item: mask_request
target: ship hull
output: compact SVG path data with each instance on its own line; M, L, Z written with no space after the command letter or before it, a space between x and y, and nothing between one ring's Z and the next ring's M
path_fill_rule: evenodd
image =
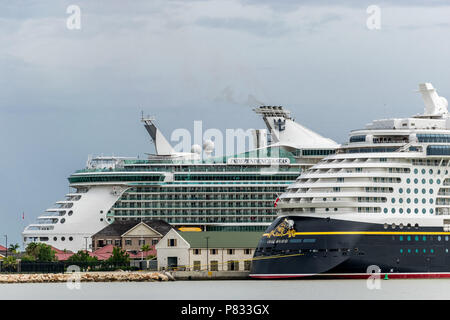
M423 227L406 223L393 226L380 223L351 221L326 218L316 218L296 216L288 216L277 219L269 228L261 239L256 250L250 276L254 278L293 278L316 277L343 278L367 278L375 274L379 276L387 276L391 278L411 278L450 277L450 232L444 232L442 226L431 226ZM286 222L290 221L290 228Z

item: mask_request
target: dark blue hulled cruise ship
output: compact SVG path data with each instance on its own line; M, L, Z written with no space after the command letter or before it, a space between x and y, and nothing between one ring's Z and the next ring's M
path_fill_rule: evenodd
M447 109L447 100L439 96L430 83L418 85L425 103L425 113L408 118L375 120L363 129L351 131L348 143L341 146L337 151L302 173L280 198L277 204L278 217L265 232L258 245L252 266L251 277L259 278L324 277L366 277L374 271L393 277L450 277L450 119Z

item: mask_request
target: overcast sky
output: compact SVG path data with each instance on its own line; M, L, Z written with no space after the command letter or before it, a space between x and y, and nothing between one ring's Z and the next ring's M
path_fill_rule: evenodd
M423 111L422 100L416 92L419 82L432 82L442 96L450 98L450 7L446 1L342 1L340 5L333 1L228 0L224 1L144 0L126 3L120 0L96 1L3 1L0 5L0 177L0 243L4 244L4 234L8 234L9 242L21 242L21 230L56 201L63 199L68 190L67 177L74 171L84 167L88 154L137 156L154 150L139 120L141 110L156 116L160 127L167 136L178 127L192 130L194 120L203 120L203 128L261 128L264 124L250 110L258 103L286 106L299 122L327 137L343 143L351 129L361 128L372 119L413 115ZM69 30L66 25L69 5L77 5L81 10L81 29ZM381 30L368 30L366 23L370 15L366 11L371 4L381 8Z

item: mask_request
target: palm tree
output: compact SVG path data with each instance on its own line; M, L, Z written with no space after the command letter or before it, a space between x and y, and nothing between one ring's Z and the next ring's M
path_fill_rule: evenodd
M10 245L8 249L8 250L13 253L17 253L17 251L20 247L20 245L16 243L17 244L10 244Z
M151 250L151 248L148 244L144 244L141 248L141 251L145 253Z

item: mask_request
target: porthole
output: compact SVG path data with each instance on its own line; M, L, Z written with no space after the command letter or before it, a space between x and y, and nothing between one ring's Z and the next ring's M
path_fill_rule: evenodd
M419 229L419 225L417 223L414 225L415 229Z
M433 179L429 179L429 183L432 184L433 184Z
M418 169L416 169L418 168L414 169L414 174L417 174L418 173Z
M388 209L386 208L385 207L383 211L385 212L383 213L388 213Z
M388 224L386 222L384 225L384 229L388 229Z
M408 185L411 181L410 178L407 178L406 181Z
M408 214L411 213L411 209L409 208L407 208L407 212Z
M400 194L403 193L403 189L401 188L399 188L399 192Z
M414 200L415 205L416 204L418 204L418 199L416 197Z
M442 237L441 239L441 236L439 236L437 237L438 241L441 241Z
M407 225L408 230L409 229L411 228L411 224L409 222Z
M65 241L65 237L61 237L61 241Z
M425 204L426 203L426 199L424 198L422 198L422 203Z
M416 184L418 184L418 179L416 177L414 180L415 185Z
M60 221L61 225L62 224L65 222L65 218L62 218Z
M422 190L423 195L424 194L426 193L426 189L424 187Z
M69 237L69 241L73 241L73 237Z
M426 209L424 207L422 210L423 215L424 214L426 213Z
M396 209L395 211L395 208L392 208L391 211L393 213L395 213Z
M53 240L56 241L57 241L57 237L54 237Z
M73 211L69 211L68 214L68 216L71 216L73 213Z
M424 184L426 183L426 179L422 179L421 183L422 181L422 184Z
M103 218L100 218L101 223L103 220Z
M434 212L434 210L432 209L430 209L430 213L433 214Z
M409 198L406 199L406 200L408 204L411 203L411 199Z
M409 188L408 187L406 191L409 195L411 193L411 189Z
M400 198L399 201L399 203L403 203L403 198Z
M415 195L416 193L417 195L419 191L416 187L414 190Z
M391 201L393 203L395 203L395 198L392 198Z
M414 211L417 215L418 212L418 208L415 208Z
M433 189L429 189L429 193L432 194L433 194Z
M396 227L395 223L392 223L391 228L393 229L397 228Z
M100 210L100 214L103 214L103 210Z
M403 224L401 223L400 222L399 228L402 229L404 228Z
M399 210L400 215L401 214L403 213L403 209L401 207Z
M422 174L425 174L426 172L425 168L424 170L423 168L421 171Z
M439 180L438 178L436 181L437 184L440 184L441 182L440 178Z
M433 174L433 170L431 169L429 169L429 174Z

